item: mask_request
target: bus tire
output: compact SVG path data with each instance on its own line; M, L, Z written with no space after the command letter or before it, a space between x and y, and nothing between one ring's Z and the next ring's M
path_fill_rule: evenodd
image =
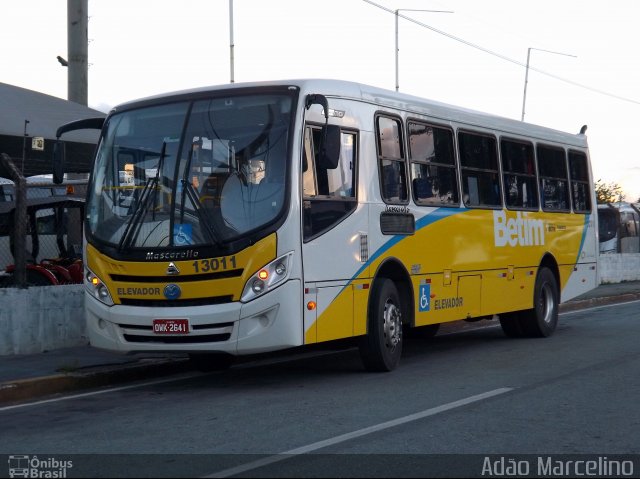
M532 309L520 312L519 315L520 323L525 335L531 337L547 337L552 335L556 328L558 322L559 288L556 278L552 271L547 267L543 267L538 271L534 291L534 306Z
M525 336L524 328L523 329L519 312L513 312L499 315L500 324L503 331L506 336L512 338L520 338Z
M361 357L366 370L380 372L387 372L396 368L399 364L402 350L402 306L396 286L392 280L384 278L375 282L370 300L368 316L368 333L361 339L359 347Z
M193 368L201 372L209 372L226 370L230 368L234 361L234 356L224 353L194 353L189 355L190 362Z

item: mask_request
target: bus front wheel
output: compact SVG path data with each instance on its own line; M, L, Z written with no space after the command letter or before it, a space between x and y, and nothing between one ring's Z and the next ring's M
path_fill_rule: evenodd
M394 369L399 365L402 349L402 306L397 288L393 281L385 278L375 282L371 295L368 317L368 334L361 339L359 347L361 358L366 369L370 371L386 372Z

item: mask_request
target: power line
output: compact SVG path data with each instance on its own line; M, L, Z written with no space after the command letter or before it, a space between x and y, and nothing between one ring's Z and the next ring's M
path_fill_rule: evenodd
M421 22L398 12L399 17L451 39L513 64L526 68L525 64L517 60L511 58L507 56L458 37ZM596 93L623 101L635 104L640 105L640 101L635 100L592 87L564 78L534 67L529 66L529 70L542 74L559 81ZM396 15L395 10L389 9L370 0L362 0L365 2L390 13Z

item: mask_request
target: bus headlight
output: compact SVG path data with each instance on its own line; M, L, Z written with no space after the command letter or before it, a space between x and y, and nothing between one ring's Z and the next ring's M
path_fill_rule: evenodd
M283 282L288 278L293 254L293 252L289 252L268 264L251 276L245 285L241 298L242 303L250 301L274 288Z
M103 303L108 306L112 306L114 304L109 292L106 286L99 277L87 268L85 268L84 283L85 287L90 294Z

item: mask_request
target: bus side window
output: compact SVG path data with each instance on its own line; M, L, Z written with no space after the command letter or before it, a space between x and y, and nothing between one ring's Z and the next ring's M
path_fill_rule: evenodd
M404 149L402 135L402 127L400 119L378 116L376 122L377 146L380 176L380 183L382 198L386 203L405 204L408 202L407 186L407 178Z
M450 206L459 206L458 185L456 172L455 157L452 130L409 121L408 125L409 145L409 152L411 163L411 170L413 197L415 203L419 205Z
M543 145L537 145L537 151L538 169L539 175L543 210L552 211L570 211L570 206L565 150L561 148Z
M576 151L569 151L569 165L571 181L571 190L573 199L573 203L575 212L580 213L590 212L592 208L591 205L591 194L587 159L584 153Z
M356 209L356 186L357 134L352 132L341 131L340 159L337 166L333 168L329 165L324 165L320 160L319 150L322 139L322 129L309 126L305 130L305 137L302 164L303 204L303 218L304 240L307 241L330 229Z
M505 188L506 206L512 209L533 209L537 210L539 206L533 148L532 143L503 139L501 142L501 154L503 170L503 176Z
M463 191L465 206L490 207L502 206L497 156L496 141L493 136L477 133L459 132L458 137Z

